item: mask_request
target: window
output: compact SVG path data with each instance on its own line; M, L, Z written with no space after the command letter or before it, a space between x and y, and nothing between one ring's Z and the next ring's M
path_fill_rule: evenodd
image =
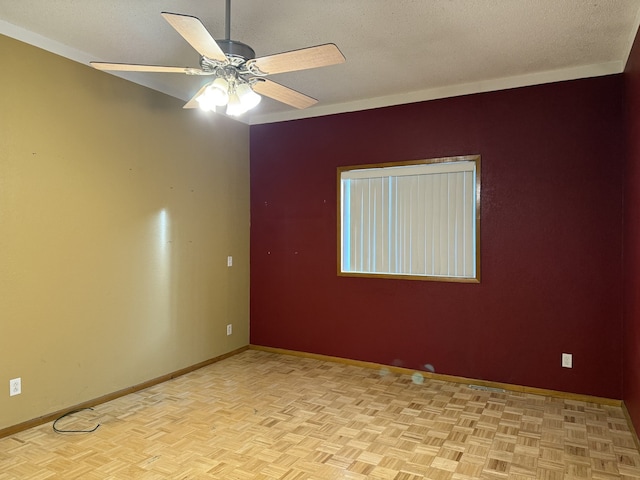
M442 281L479 282L480 176L480 156L474 155L395 163L338 168L339 218L339 243L338 274L348 276L379 276Z

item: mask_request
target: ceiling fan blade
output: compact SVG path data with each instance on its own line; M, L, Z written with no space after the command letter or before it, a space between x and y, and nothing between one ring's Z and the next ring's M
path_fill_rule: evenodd
M183 67L159 66L153 65L126 64L122 63L91 62L89 62L93 67L99 70L112 71L122 71L145 72L183 73L188 74L197 74L203 71L195 68Z
M311 106L319 102L315 99L290 88L266 79L260 78L252 87L255 92L291 106L299 109L303 109Z
M199 19L195 17L186 15L167 12L160 13L182 37L201 55L213 60L226 63L227 59L224 53L210 34Z
M195 100L204 92L204 90L211 84L207 83L201 87L195 95L193 95L191 99L183 106L184 109L197 108L199 107L199 103Z
M333 65L345 62L345 58L338 48L335 44L330 43L328 44L320 45L258 58L247 62L247 66L255 66L264 74L268 75Z

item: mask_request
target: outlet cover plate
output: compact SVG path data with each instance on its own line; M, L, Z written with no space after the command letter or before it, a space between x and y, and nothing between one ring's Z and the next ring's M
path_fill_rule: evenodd
M227 328L227 336L231 335L232 333L232 324L228 324L226 328Z
M572 368L572 354L567 353L563 353L562 356L562 367L567 368Z
M16 379L12 379L9 381L10 385L10 396L13 396L21 394L21 378L14 378Z

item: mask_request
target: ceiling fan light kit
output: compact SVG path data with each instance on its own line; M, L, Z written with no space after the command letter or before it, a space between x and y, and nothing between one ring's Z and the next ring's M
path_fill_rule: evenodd
M268 75L295 71L343 63L346 60L336 45L332 43L256 58L254 50L248 45L230 39L230 0L226 0L225 30L226 38L222 40L214 40L200 20L192 16L167 12L162 12L163 17L200 55L200 68L94 62L90 62L94 68L109 71L123 71L181 73L198 76L213 76L214 80L202 86L198 92L185 104L183 108L200 108L206 111L215 111L219 108L226 107L225 113L230 116L239 116L258 105L263 95L296 108L303 109L315 104L317 100L266 78Z
M230 116L238 116L255 107L260 103L262 97L253 91L250 84L250 80L236 74L235 70L221 68L216 74L216 79L205 86L205 88L194 97L200 108L205 111L216 111L217 107L226 107L225 113Z

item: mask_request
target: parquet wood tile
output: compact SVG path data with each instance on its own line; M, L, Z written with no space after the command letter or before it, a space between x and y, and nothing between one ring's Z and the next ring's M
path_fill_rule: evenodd
M519 480L640 479L640 457L621 408L530 394L480 390L462 385L311 359L250 350L170 381L78 413L59 421L58 428L88 429L101 425L94 433L56 434L48 424L0 440L0 480L43 479L118 480L122 479L231 480L429 480L512 479Z

